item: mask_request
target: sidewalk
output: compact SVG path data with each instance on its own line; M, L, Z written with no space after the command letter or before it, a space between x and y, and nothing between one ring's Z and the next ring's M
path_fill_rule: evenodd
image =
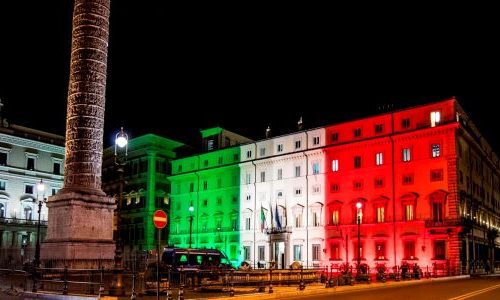
M268 286L266 286L266 292L262 293L249 293L232 297L227 296L223 297L210 298L211 300L222 299L226 300L231 299L237 300L238 299L245 300L257 298L260 299L271 299L290 298L298 296L311 295L322 295L340 293L357 290L368 289L378 289L404 285L422 284L434 281L454 280L470 278L470 275L460 275L462 276L445 277L431 278L427 279L413 280L389 281L384 283L380 282L366 283L360 283L353 286L338 286L329 288L325 288L325 284L308 284L304 290L300 291L297 286L273 286L273 294L268 294Z

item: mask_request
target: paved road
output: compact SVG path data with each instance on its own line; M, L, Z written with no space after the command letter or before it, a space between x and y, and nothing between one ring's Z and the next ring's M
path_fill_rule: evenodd
M306 295L299 297L295 296L294 299L327 299L331 300L332 298L344 300L381 299L397 299L412 300L416 299L435 300L447 299L454 300L462 300L466 299L481 300L487 300L500 299L500 277L485 277L481 278L476 278L448 281L439 281L410 285L403 285L389 288L383 287L354 291L343 291L338 293L323 295Z

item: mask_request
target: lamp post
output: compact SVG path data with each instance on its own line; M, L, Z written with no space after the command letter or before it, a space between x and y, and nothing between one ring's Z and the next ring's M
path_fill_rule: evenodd
M119 133L117 133L115 139L115 147L114 156L115 160L116 170L119 176L119 192L117 201L116 216L116 237L115 260L115 268L122 268L122 243L120 230L122 201L122 196L124 185L123 175L124 171L124 167L127 163L128 141L128 135L124 131L122 126Z
M189 209L190 219L190 223L189 240L189 248L193 247L192 246L192 230L193 216L194 208L192 203L191 201Z
M35 268L40 266L40 231L41 213L42 203L46 201L45 198L45 185L41 179L40 181L37 185L37 190L38 212L37 234L36 246L35 251L34 264ZM42 194L42 199L38 199L40 194Z
M356 276L359 280L360 265L361 257L361 253L360 234L360 229L362 213L362 203L358 201L356 204L357 212L357 225L358 229L357 244L357 263Z

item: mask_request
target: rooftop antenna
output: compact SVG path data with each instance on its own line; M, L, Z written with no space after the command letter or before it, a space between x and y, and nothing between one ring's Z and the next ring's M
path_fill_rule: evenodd
M271 136L271 130L269 125L266 130L266 138L270 138Z
M298 127L298 129L299 131L303 129L303 126L302 115L297 123Z

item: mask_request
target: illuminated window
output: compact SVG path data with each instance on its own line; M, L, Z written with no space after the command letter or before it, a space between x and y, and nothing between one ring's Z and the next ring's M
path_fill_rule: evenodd
M385 243L381 241L377 241L376 243L375 241L375 259L379 260L383 260L386 259L386 248Z
M355 156L354 159L354 168L360 168L361 166L361 156Z
M302 245L295 245L293 246L294 252L294 261L301 261L302 255L301 257L302 249Z
M313 174L319 174L320 172L320 166L318 162L314 162L316 163L313 163Z
M415 241L411 240L408 240L404 241L404 259L408 259L411 260L415 259Z
M378 134L382 133L383 131L383 124L376 124L375 127L375 133Z
M338 225L339 223L339 210L334 210L332 213L332 225Z
M320 137L318 136L314 137L313 138L313 145L319 145L320 143Z
M407 162L411 160L411 155L410 148L404 148L403 151L403 161L406 162Z
M405 128L409 128L410 126L410 119L408 118L404 118L406 119L402 119L402 127Z
M407 204L403 207L405 207L405 221L413 221L414 219L414 209L412 204Z
M214 146L214 140L208 140L207 143L207 150L209 151L213 150Z
M431 123L431 127L434 127L440 123L440 112L438 111L433 111L435 112L431 112L430 117Z
M338 141L339 137L339 134L337 133L332 133L331 136L331 141L334 142Z
M431 146L432 156L433 158L441 156L440 155L440 144L432 144Z
M354 131L354 137L361 137L361 128L356 128Z
M376 165L378 166L383 164L383 153L376 153Z
M332 160L332 172L337 172L339 169L339 161L337 159L333 159L335 160Z
M321 245L319 244L312 244L312 260L315 261L319 261L321 258Z
M384 207L377 207L377 222L380 223L384 222L385 220L385 214Z

